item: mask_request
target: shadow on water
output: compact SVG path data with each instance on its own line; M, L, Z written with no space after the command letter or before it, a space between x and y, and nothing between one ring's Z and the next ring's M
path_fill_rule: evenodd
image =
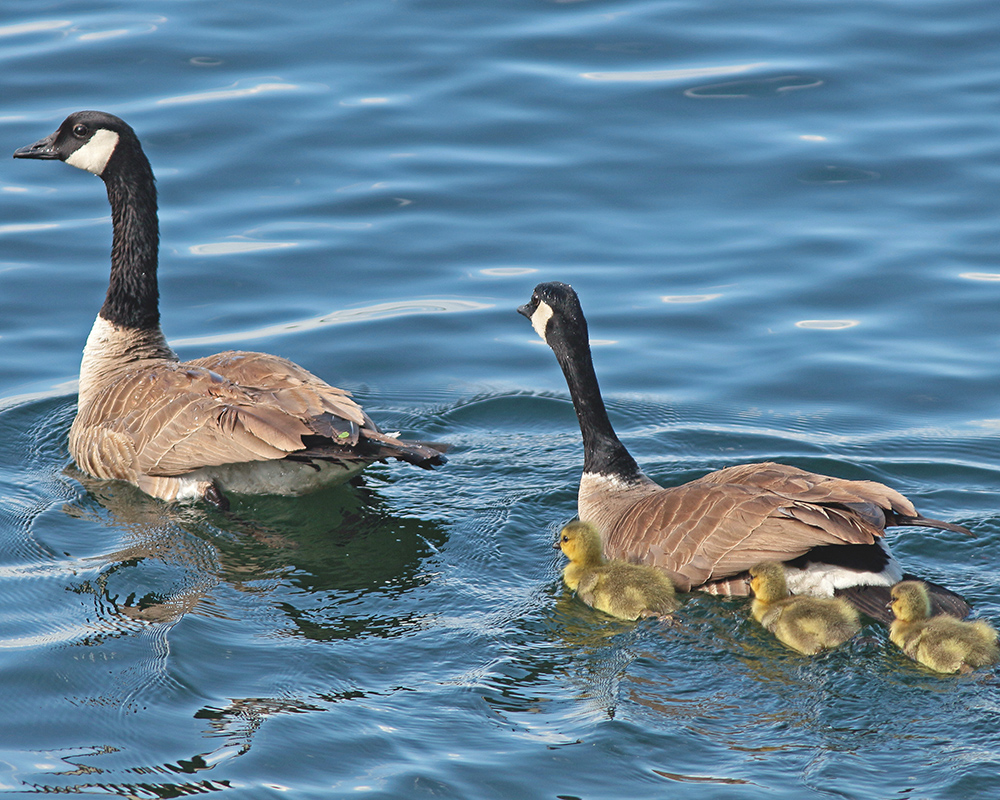
M228 781L182 780L247 752L263 721L277 715L322 711L384 690L360 680L350 669L331 670L327 664L346 658L328 645L352 648L371 640L388 641L420 629L425 615L407 596L430 580L425 563L448 542L441 525L397 511L379 487L381 475L299 498L237 497L226 515L199 505L172 505L153 499L124 482L94 480L67 464L66 435L76 406L64 396L16 405L0 410L0 523L5 531L0 544L0 673L10 734L0 736L0 790L21 786L39 790L119 792L129 796L172 797L227 787ZM282 676L320 675L287 693ZM151 780L131 782L142 772ZM104 742L90 748L80 742Z
M97 580L80 584L76 591L93 593L101 605L129 619L151 622L172 622L201 604L214 605L210 593L218 582L279 608L294 625L294 635L317 640L370 635L385 637L399 633L418 618L332 613L325 615L288 601L290 593L309 602L324 594L339 602L361 600L368 592L394 597L420 586L426 579L421 564L445 544L446 533L432 522L394 515L386 500L363 479L301 497L234 497L231 511L222 513L200 506L167 505L124 483L95 480L69 466L65 472L88 491L82 500L62 506L65 514L124 532L123 547L104 556L109 563ZM163 579L165 571L173 574L172 583ZM282 597L274 596L280 585Z

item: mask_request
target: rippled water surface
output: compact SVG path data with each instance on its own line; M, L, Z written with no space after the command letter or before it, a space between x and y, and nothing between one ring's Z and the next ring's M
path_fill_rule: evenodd
M0 11L0 134L6 154L47 134L73 109L98 108L125 117L139 133L159 179L163 328L184 358L236 347L280 353L353 392L384 427L455 444L448 466L431 474L394 463L370 468L366 482L301 498L237 498L231 515L154 501L128 486L92 480L74 469L66 452L80 351L105 290L111 225L103 186L91 175L50 162L0 160L0 792L169 797L216 790L233 797L538 798L968 798L1000 795L1000 709L995 671L942 679L905 660L874 624L848 646L820 659L795 656L747 621L746 603L692 597L674 625L614 623L562 590L550 541L573 513L582 455L575 417L556 361L515 310L542 279L573 282L589 316L597 369L618 432L653 478L672 485L725 465L770 458L835 475L882 480L907 493L924 513L969 525L978 537L897 528L890 541L907 568L966 594L979 615L1000 622L1000 314L999 5L988 2L699 3L632 0L469 2L6 2Z

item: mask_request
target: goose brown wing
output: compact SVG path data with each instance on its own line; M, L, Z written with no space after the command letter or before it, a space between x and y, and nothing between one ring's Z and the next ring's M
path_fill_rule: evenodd
M342 435L345 425L334 423L332 428L324 428L324 417L330 415L358 426L378 430L375 424L345 390L332 386L302 367L287 359L264 353L236 351L229 351L188 362L187 365L206 368L224 377L234 384L250 391L260 393L288 413L308 421L316 434L339 440L347 439ZM351 433L349 444L357 443L357 430Z
M880 484L827 478L790 467L768 463L727 468L687 484L648 495L630 506L606 534L606 552L609 557L651 564L667 571L682 591L741 573L760 561L793 559L820 545L871 544L884 533L885 517L880 503L891 501L905 511L916 513L903 496Z
M119 461L132 463L122 469L153 476L175 476L202 467L282 458L305 447L303 437L323 436L344 447L346 456L358 441L360 428L370 421L344 391L333 388L286 360L257 354L229 353L185 363L166 363L121 376L82 410L75 439L82 444L89 437L103 453L113 444ZM242 386L209 366L233 367L229 373L249 383Z
M850 508L881 529L887 524L886 512L901 518L920 518L913 504L901 493L883 484L872 481L852 481L814 473L772 461L729 467L704 476L696 482L727 484L733 483L775 493L803 503L839 504Z
M719 483L737 483L782 495L799 502L842 506L881 530L886 527L907 525L945 530L974 536L973 532L964 526L924 516L918 512L911 501L899 492L881 483L864 480L848 480L813 473L786 465L768 462L730 467L704 476L701 481Z
M238 385L264 394L277 406L305 421L312 433L301 455L322 458L339 458L345 456L344 448L361 444L360 455L371 460L395 458L426 468L440 465L448 461L442 454L451 447L447 444L399 439L397 434L385 434L350 396L349 392L332 386L295 363L283 358L265 353L229 351L187 363L214 370Z

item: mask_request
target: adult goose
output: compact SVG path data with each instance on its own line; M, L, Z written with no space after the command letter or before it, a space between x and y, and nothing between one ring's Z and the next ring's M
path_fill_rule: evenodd
M890 587L904 576L883 538L886 526L909 524L972 534L962 526L923 517L902 494L878 482L845 480L811 473L794 467L769 462L728 467L677 487L663 488L647 477L615 434L604 405L592 361L587 326L578 297L570 285L554 282L538 284L529 302L518 309L554 352L566 378L583 436L584 462L578 497L578 518L595 524L602 533L606 557L656 566L666 572L680 591L699 589L715 594L746 595L747 570L760 561L784 561L790 590L795 594L844 595L862 612L887 623L890 618L885 607ZM963 599L946 589L930 585L935 609L964 617L970 609Z
M81 366L78 411L70 432L69 449L79 468L97 478L126 480L153 496L167 501L201 499L226 508L226 492L297 494L346 479L373 462L390 456L427 468L443 463L442 445L404 441L381 431L346 391L331 386L298 365L270 354L231 351L182 363L165 341L159 323L157 269L159 235L154 174L133 129L116 116L94 110L72 113L53 134L13 153L15 158L59 160L97 175L104 181L112 211L113 239L110 280L106 298L86 343Z

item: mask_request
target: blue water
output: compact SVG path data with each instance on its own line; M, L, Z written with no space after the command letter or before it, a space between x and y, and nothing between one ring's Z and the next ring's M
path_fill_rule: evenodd
M814 660L790 653L748 621L745 602L692 597L674 625L613 623L563 592L550 541L573 512L582 457L576 420L554 358L515 309L543 279L572 282L589 317L597 370L618 432L653 478L672 485L729 464L769 458L844 477L882 480L907 493L925 514L968 524L978 538L904 528L890 538L905 567L965 594L978 615L1000 623L1000 359L1000 113L1000 5L987 2L700 3L635 0L468 2L7 2L0 10L0 136L8 153L51 132L70 111L93 107L123 116L138 130L159 179L163 329L184 358L236 347L280 353L352 392L385 428L454 443L449 465L431 474L394 463L370 468L365 488L345 487L300 499L238 498L232 516L154 501L125 485L93 481L72 468L66 448L81 348L106 289L110 223L104 188L93 176L55 163L0 160L0 794L63 792L147 798L218 791L235 798L962 798L1000 795L1000 712L995 671L942 679L905 660L873 625L846 648Z

